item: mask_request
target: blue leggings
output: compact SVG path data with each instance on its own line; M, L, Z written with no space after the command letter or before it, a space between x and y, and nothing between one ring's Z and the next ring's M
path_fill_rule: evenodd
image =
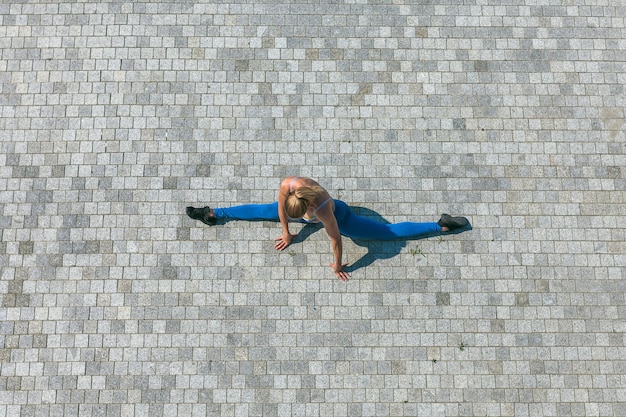
M340 200L334 200L335 205L334 212L338 225L340 233L345 236L355 239L388 240L401 239L417 239L440 235L442 231L437 222L425 222L421 223L411 222L405 222L393 224L386 224L374 221L365 217L354 214L350 209L347 204ZM217 219L232 220L263 221L280 221L278 214L278 202L267 204L253 204L236 206L228 208L215 208L214 212ZM292 220L301 223L308 223L302 219Z

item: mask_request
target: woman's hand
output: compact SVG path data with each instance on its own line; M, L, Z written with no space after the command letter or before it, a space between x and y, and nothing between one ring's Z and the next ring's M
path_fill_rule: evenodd
M337 276L340 280L345 282L349 280L350 276L347 272L342 269L349 264L346 263L344 264L329 264L329 265L334 271Z
M280 236L282 237L275 238L275 249L278 250L282 251L283 250L289 246L293 238L297 236L297 234L293 234L287 233Z

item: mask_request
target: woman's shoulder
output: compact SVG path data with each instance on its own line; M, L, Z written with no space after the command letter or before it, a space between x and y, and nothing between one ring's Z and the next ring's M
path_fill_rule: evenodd
M295 176L291 176L284 178L281 182L281 186L286 185L311 186L319 186L319 185L316 181L312 179L307 177Z
M292 176L284 178L281 182L279 189L280 188L281 193L286 194L290 193L296 189L304 185L302 181L305 177Z
M295 182L301 186L305 186L313 188L314 187L318 187L323 188L318 182L313 179L306 177L294 177L296 178Z
M327 192L318 182L310 178L306 177L295 176L291 176L283 179L280 186L280 190L286 190L287 192L291 192L298 188L302 187L306 187L311 188L319 192Z
M293 176L291 176L283 179L280 184L280 188L290 188L294 186L294 184L299 183L299 179L302 177Z

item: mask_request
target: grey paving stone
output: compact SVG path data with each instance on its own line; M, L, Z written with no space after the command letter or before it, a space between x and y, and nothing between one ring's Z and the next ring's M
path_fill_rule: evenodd
M109 3L41 2L0 4L0 415L364 416L626 416L625 402L626 178L624 92L624 7L615 2L550 2L414 4L410 2L304 2L289 3L275 1L203 3L185 2ZM186 205L224 206L275 201L279 180L289 175L314 176L336 197L373 211L388 221L436 221L442 211L470 217L472 232L418 241L385 243L344 240L345 261L355 265L350 283L338 282L328 267L332 251L323 231L292 226L306 237L283 253L274 253L273 240L281 231L277 224L233 222L213 228L191 220L183 213Z

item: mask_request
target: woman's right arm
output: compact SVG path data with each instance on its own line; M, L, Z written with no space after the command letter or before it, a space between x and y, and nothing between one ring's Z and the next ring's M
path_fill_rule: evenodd
M289 189L291 181L291 178L285 178L281 183L278 195L278 213L282 229L282 236L275 239L275 249L280 250L284 250L291 242L292 238L296 236L291 234L289 230L287 214L285 212L285 202L289 194Z

